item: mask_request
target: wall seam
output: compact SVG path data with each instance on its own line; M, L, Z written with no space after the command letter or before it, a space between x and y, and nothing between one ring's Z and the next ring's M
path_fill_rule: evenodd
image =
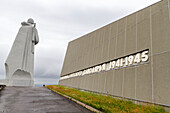
M169 20L170 18L170 0L168 0L168 4L169 14Z
M104 46L105 44L104 45L105 33L105 29L107 28L101 30L103 30L103 35L101 35L102 39L102 46L101 50L102 48L101 53L101 61L99 62L102 62L104 58L103 57Z
M117 50L116 52L117 48L117 44L118 32L118 27L119 23L118 25L119 20L117 23L117 28L116 35L115 40L116 38L115 43L116 41L115 46L115 57L116 59L116 54ZM112 87L112 95L114 91L114 82L113 80ZM115 75L112 76L116 76L115 73L115 70L113 74ZM114 80L114 79L115 78L111 79Z
M138 13L136 13L136 53L137 51L137 46L138 42L137 44L138 34L138 28L137 30L138 24L137 26L138 22L137 20L138 16ZM137 66L135 66L135 99L136 99L136 95L137 91L136 93L137 85ZM136 103L137 101L134 102Z
M153 84L154 79L153 74L153 55L151 58L151 69L152 83L152 102L154 102L154 82ZM152 12L151 8L153 7L150 7L150 39L151 43L150 41L151 45L151 50L150 51L152 56L153 51L152 53L153 49L152 51Z
M94 59L93 59L93 64L95 64L95 62L94 62L96 58L96 55L94 54L95 56L93 56ZM96 38L96 32L94 32L94 40ZM93 80L93 88L95 84L94 80ZM93 48L93 54L95 50L95 47ZM94 45L95 45L95 41L94 41ZM95 88L93 89L95 91ZM97 81L97 83L99 82ZM94 78L93 78L94 79Z
M110 48L111 38L111 34L112 26L110 26L109 29L109 35L108 42L109 40L108 47L108 55L107 53L108 56L107 57L110 61L110 51L109 53Z
M110 45L110 40L111 30L111 26L109 26L109 34L107 42L108 40L109 42L107 48L107 61L109 59L110 61L109 57L110 57L109 53ZM106 82L104 88L105 93L106 92L108 92L108 90L106 90ZM105 78L105 82L108 81L106 79L106 77ZM105 76L109 76L108 75L107 72L106 75Z
M124 56L125 54L126 48L126 44L127 32L127 16L126 18L125 27L125 31L124 44ZM123 78L122 83L122 96L123 98L124 88L124 77L125 69L123 67L123 76L122 80Z
M103 58L103 52L105 47L105 41L107 41L107 40L105 40L105 33L106 33L106 28L104 29L103 38L102 39L103 39L103 41L102 42L104 43L102 45L104 46L102 47L102 58L101 59L102 59L102 62L103 60L106 61L106 60L104 60L104 58ZM105 92L105 86L106 86L106 76L107 76L107 73L103 73L105 78L105 80L104 80L104 88L103 88L103 92ZM105 40L105 41L104 40Z

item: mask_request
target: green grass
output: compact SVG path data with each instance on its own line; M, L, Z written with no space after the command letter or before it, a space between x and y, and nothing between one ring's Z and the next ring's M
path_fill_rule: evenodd
M47 85L49 86L45 86L48 88L66 95L82 102L99 110L106 113L168 113L163 109L165 108L160 107L156 107L153 105L139 105L135 104L131 101L123 100L124 99L112 98L114 97L99 94L95 94L90 92L81 91L76 89L66 87L57 85Z

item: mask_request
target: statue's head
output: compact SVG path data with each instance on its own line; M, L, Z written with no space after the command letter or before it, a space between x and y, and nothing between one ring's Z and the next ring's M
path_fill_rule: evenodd
M31 18L30 18L26 21L29 23L34 24L34 20Z

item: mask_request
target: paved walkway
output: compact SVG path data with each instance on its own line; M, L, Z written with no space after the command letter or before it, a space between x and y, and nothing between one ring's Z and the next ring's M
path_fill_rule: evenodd
M43 87L7 87L2 91L0 93L0 113L89 113L92 111L89 111L81 106L67 99L66 98L54 93L51 91Z

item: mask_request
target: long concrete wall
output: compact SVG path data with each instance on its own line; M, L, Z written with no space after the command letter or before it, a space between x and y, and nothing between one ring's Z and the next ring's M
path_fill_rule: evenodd
M139 11L103 27L77 39L70 42L68 46L62 70L61 75L61 79L58 84L82 89L103 93L108 93L112 95L151 102L170 106L170 9L169 0L163 0L146 8ZM99 72L71 77L69 75L101 64L107 62L126 56L137 53L146 49L150 52L148 54L149 58L147 62L125 67L108 70Z

